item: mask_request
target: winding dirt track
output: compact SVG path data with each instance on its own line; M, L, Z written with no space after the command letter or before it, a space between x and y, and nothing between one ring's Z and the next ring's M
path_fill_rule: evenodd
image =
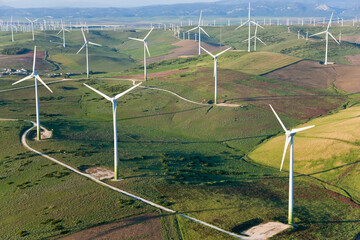
M178 212L155 203L148 200L144 198L140 197L128 192L101 181L89 174L80 171L56 159L34 149L29 146L26 140L27 138L27 134L37 125L31 121L26 120L24 121L29 122L33 125L24 132L21 138L21 141L25 148L39 155L68 169L73 172L89 179L97 183L114 191L118 192L154 207L170 213L175 214L196 222L200 224L234 237L240 239L264 239L264 237L260 236L248 237L240 235L227 231L208 223L202 221L184 214ZM16 121L15 119L10 120Z

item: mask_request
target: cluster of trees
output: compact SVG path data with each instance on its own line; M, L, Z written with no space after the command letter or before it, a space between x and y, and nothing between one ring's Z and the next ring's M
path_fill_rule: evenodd
M8 47L1 50L1 54L6 55L11 55L24 54L30 51L30 50L26 48L16 47Z

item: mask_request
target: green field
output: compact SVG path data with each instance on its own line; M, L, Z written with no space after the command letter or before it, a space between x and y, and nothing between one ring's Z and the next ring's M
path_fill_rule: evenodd
M323 180L339 188L337 191L352 198L356 202L360 203L360 198L359 177L357 173L359 170L358 162L359 164L359 117L358 115L360 108L357 106L323 118L318 118L306 123L306 125L316 125L315 128L300 133L295 136L295 171L304 174L318 178ZM284 142L284 136L279 136L263 144L249 155L252 160L273 167L278 167L281 160ZM287 168L289 163L287 158L284 167Z
M121 182L106 182L157 203L228 230L238 233L261 222L274 221L286 222L288 173L276 169L281 157L281 150L267 151L274 161L265 162L249 161L248 154L261 145L276 141L280 128L269 107L269 103L275 106L288 129L312 119L316 122L326 118L313 119L322 116L329 115L327 122L341 122L341 118L329 114L339 109L358 102L358 95L350 96L330 86L323 91L265 78L260 75L296 62L298 58L281 54L276 51L251 53L239 52L229 52L219 57L219 102L236 103L241 106L234 108L191 104L165 92L139 88L118 100L118 133ZM22 122L1 122L0 182L4 187L0 189L0 218L7 220L0 223L1 231L0 238L19 238L19 231L26 231L24 239L55 238L100 224L156 210L136 201L127 205L129 199L52 164L49 160L33 155L21 146L19 136L29 125ZM92 70L106 73L93 76L89 81L77 77L72 81L51 84L53 95L43 87L39 88L42 125L53 130L53 138L39 142L28 139L30 146L72 166L79 169L95 166L113 167L113 155L111 103L83 86L84 82L112 96L130 87L132 83L115 76L131 75L141 73L142 43L126 41L128 36L143 37L145 32L90 32L89 40L107 46L90 48L90 65L99 61L99 65ZM356 187L356 169L339 179L332 178L338 173L342 174L344 168L337 168L333 171L322 173L321 158L328 159L318 152L312 170L296 177L295 204L295 222L298 226L277 236L273 239L353 239L360 231L359 222L356 216L360 215L359 205L353 202L345 192L338 189L347 185L352 188ZM196 102L209 103L213 97L213 61L208 55L203 55L184 59L180 58L149 64L149 73L158 73L173 70L181 71L171 74L157 75L141 85L169 90ZM0 118L13 118L34 120L35 105L33 87L0 93ZM167 239L233 239L180 217L162 220L163 232ZM65 71L82 71L84 55L73 55L81 46L82 37L78 30L69 34L69 49L55 48L40 40L49 53L49 58ZM149 46L152 56L159 56L167 53L175 40L170 37L171 33L158 30L149 39ZM336 162L324 166L335 167L356 161L357 139L354 131L352 139L348 135L335 137L345 141L338 142L356 149L342 152L347 159L341 159L334 155ZM323 123L323 129L314 128L317 137L324 143L328 140L324 130L335 128ZM0 89L7 89L18 77L2 77L0 81ZM356 119L356 108L352 107L344 118ZM296 159L301 138L300 134L295 137ZM25 41L17 44L31 49L32 42ZM156 47L155 38L166 39ZM22 199L21 204L11 199ZM258 63L254 68L248 63ZM352 129L346 128L349 135ZM5 42L3 34L0 41Z
M266 26L265 29L258 29L257 36L265 42L266 46L258 42L257 45L257 51L263 51L281 53L287 55L305 59L324 61L325 49L325 41L321 41L324 37L324 35L317 36L309 41L305 41L306 31L311 35L326 30L326 27L298 26L290 26L290 34L286 26ZM247 43L243 41L248 38L248 28L245 26L237 30L233 30L237 27L231 26L227 27L221 27L221 33L218 27L210 27L204 28L212 38L203 35L203 40L206 42L216 44L224 44L240 50L247 50ZM330 61L338 63L350 64L344 56L347 55L360 54L360 49L358 45L342 41L340 46L331 39L329 42L329 52L328 57ZM345 36L353 35L358 31L357 27L330 27L330 31L337 39L340 32ZM300 31L301 37L299 40L297 37L298 31ZM252 36L254 33L256 27L252 27ZM253 50L253 42L251 42L251 50Z

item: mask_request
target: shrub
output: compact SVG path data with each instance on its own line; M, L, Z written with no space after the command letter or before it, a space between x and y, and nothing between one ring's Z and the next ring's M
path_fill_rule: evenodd
M8 47L4 48L1 52L1 54L7 55L11 55L24 54L30 51L30 50L26 48L16 47Z
M20 230L22 231L17 232L17 236L18 234L21 238L22 237L26 236L30 234L28 231Z

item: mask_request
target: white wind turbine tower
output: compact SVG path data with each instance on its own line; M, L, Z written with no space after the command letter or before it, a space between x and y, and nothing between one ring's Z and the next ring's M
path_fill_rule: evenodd
M65 31L70 32L70 31L65 28L64 29L64 25L61 19L61 29L58 33L57 35L59 35L62 31L63 33L63 45L64 49L66 46L65 35Z
M117 121L116 117L117 103L117 99L129 92L140 85L142 82L138 84L119 94L112 98L84 83L84 85L100 95L111 102L112 102L113 120L114 140L114 180L118 180L118 151L117 132Z
M142 42L144 43L144 79L146 82L147 78L147 70L146 55L146 51L150 57L150 54L147 43L147 38L150 34L152 32L153 28L151 28L147 35L142 39L135 38L129 37L129 39L130 39Z
M36 109L36 117L37 135L37 140L41 140L40 135L40 122L39 105L38 88L38 84L37 80L39 80L52 94L52 91L43 81L40 77L38 73L35 69L36 57L36 45L34 48L33 68L33 72L28 76L12 84L13 85L17 84L26 80L34 78L35 80L35 91Z
M283 165L285 157L289 143L290 143L290 157L289 178L289 197L288 216L288 223L290 226L293 222L293 138L296 133L314 127L314 125L301 128L297 129L287 130L286 128L275 111L271 105L270 106L272 110L285 132L286 138L284 150L281 164L280 171L282 170Z
M35 22L40 19L31 20L26 17L25 17L31 24L32 34L32 38L34 42L34 22Z
M187 31L188 32L198 29L199 41L199 45L198 49L199 53L198 52L199 56L201 53L201 31L202 31L209 37L210 37L202 27L201 25L202 11L200 11L200 15L198 25L195 27Z
M327 29L325 31L314 34L310 36L310 37L318 35L323 34L325 33L326 45L325 56L325 60L324 64L327 65L328 63L328 50L329 34L337 44L340 44L336 39L329 31L329 27L330 27L333 15L333 12L332 14L328 24Z
M243 23L234 30L236 30L240 28L246 24L248 24L248 52L252 51L251 50L251 40L250 42L251 34L251 23L257 26L260 26L262 29L263 27L258 24L255 22L251 20L250 9L250 3L249 1L248 17L247 21Z
M81 29L84 40L84 44L83 45L76 54L80 54L79 53L85 46L86 50L86 56L87 72L87 78L89 78L89 60L88 51L88 47L89 43L91 45L98 46L102 46L102 45L87 41L87 40L84 33L83 28Z
M256 25L254 36L250 38L251 41L251 39L254 39L254 51L256 51L257 41L258 39L262 44L266 45L261 39L257 37L257 31L258 25ZM243 41L249 41L249 40L249 39L247 39L245 40Z
M217 60L218 56L222 54L231 49L232 48L229 48L215 55L214 55L202 47L200 48L202 49L207 53L214 58L214 71L215 85L214 102L214 104L217 104Z
M13 24L12 15L11 17L11 25L10 26L11 28L12 42L14 42L14 28L16 28Z

